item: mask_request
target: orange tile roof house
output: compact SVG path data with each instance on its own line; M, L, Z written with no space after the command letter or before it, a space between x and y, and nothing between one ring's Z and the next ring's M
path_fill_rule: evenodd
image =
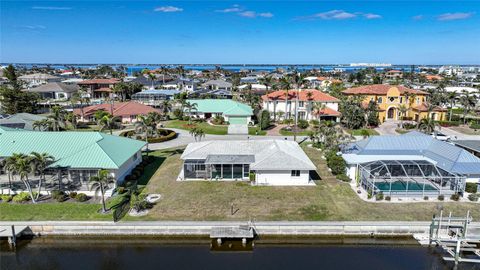
M119 80L115 78L112 78L108 79L97 79L87 80L77 83L81 87L86 87L88 90L89 94L91 98L105 98L110 96L112 92L112 89L115 84L120 83L120 80Z
M321 119L339 121L340 113L338 110L338 104L340 100L321 91L314 89L302 89L298 91L298 118L306 120ZM282 112L283 116L282 118L289 118L294 117L295 111L295 104L297 96L297 90L288 90L288 98L286 90L279 90L262 96L263 104L263 108L268 110L275 119L278 112Z
M435 120L440 121L445 119L445 110L439 107L433 108L432 112L428 112L428 105L426 102L426 98L429 94L423 91L412 89L399 85L376 84L350 88L342 92L342 93L349 96L358 95L364 96L363 104L368 104L368 102L373 101L377 103L379 110L379 119L381 123L388 120L395 120L408 119L418 121L423 118L430 117ZM401 105L407 108L407 111L403 116L400 110Z
M111 104L107 103L85 107L83 109L83 118L82 115L82 111L79 109L75 109L74 112L76 115L80 117L80 121L93 121L95 112L102 110L112 114L113 109L113 116L121 117L123 123L134 123L138 115L145 115L151 112L159 112L158 110L146 105L133 101L127 102L122 102Z

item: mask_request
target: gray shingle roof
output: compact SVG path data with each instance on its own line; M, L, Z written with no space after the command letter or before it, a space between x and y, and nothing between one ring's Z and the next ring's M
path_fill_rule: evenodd
M225 141L209 141L193 143L189 144L180 158L186 160L192 159L196 160L201 159L203 160L212 159L216 156L253 156L254 160L250 165L252 170L316 170L315 166L299 146L296 142L281 140L251 140Z
M78 85L74 84L67 84L59 82L53 82L45 84L29 89L24 90L30 92L44 93L57 92L70 93L78 91L79 87Z

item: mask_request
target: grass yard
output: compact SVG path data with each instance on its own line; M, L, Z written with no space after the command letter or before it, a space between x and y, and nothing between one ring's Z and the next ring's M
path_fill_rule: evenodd
M188 121L178 120L170 120L172 121L165 122L164 125L167 128L175 128L179 129L190 130L194 127L202 128L205 133L205 134L222 135L226 135L228 132L228 126L226 125L211 125L205 122L195 122L194 121L192 125L189 125ZM249 130L249 135L256 135L257 127L251 127L250 125ZM266 135L266 131L260 131L259 130L258 135Z
M294 132L290 130L287 130L283 128L279 130L279 134L283 136L294 136ZM313 131L306 129L305 130L301 130L297 132L296 133L297 136L309 136L309 134Z
M368 136L380 135L379 134L379 133L373 129L354 129L356 130L347 129L346 131L350 134L354 136L364 136L368 134Z
M325 161L321 157L321 151L304 146L305 151L317 166L319 175L323 180L317 181L317 186L307 187L285 187L251 186L245 182L222 182L194 181L176 182L182 163L179 158L183 149L168 149L149 153L157 158L145 171L145 175L140 180L141 184L146 184L145 190L149 193L159 193L163 196L147 216L135 218L127 216L124 220L248 220L252 218L259 220L336 220L341 221L372 220L402 220L406 221L427 220L441 208L457 215L464 215L468 209L474 217L480 216L480 206L474 203L444 202L430 202L399 204L391 203L372 203L361 201L348 184L336 180L326 169ZM0 220L112 220L112 215L103 215L96 213L101 204L64 202L64 203L14 204L0 203ZM113 205L116 200L111 200L108 205Z

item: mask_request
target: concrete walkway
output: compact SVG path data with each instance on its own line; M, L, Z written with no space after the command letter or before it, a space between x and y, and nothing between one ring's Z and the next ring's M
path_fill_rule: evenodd
M445 127L441 127L440 130L440 132L445 134L451 137L452 140L480 140L480 135L469 135L461 133L450 128Z
M153 143L149 144L149 150L155 150L164 149L177 147L184 146L192 142L195 142L194 138L191 136L187 130L168 128L177 132L178 136L174 139L169 141L158 143ZM287 140L293 140L293 136L263 136L241 135L218 135L206 134L202 141L221 140L248 140L246 139L255 140L270 140L274 139ZM303 140L306 136L297 136L297 141L299 142Z
M400 122L399 121L395 121L389 120L391 121L386 121L380 125L376 128L374 129L381 135L399 135L395 130Z

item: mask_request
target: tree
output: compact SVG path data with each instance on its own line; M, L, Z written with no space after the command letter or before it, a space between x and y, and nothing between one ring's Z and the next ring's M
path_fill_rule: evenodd
M398 108L398 109L401 114L401 125L402 129L404 125L404 119L405 121L406 114L408 111L407 107L404 105L400 105Z
M368 126L372 126L375 127L379 125L379 121L378 108L377 103L374 101L370 101L366 110L367 117L366 119L366 123Z
M32 165L33 172L34 172L40 175L37 194L36 200L37 199L39 198L42 186L42 182L45 181L45 171L48 166L52 163L54 162L54 157L50 155L47 153L42 153L32 152L31 155L30 161Z
M197 111L198 110L197 108L197 104L195 103L185 102L185 106L184 104L185 109L189 112L189 124L193 123L192 122L192 113L193 111Z
M55 131L59 131L61 126L65 126L66 111L63 107L59 106L53 106L51 109L51 114L46 117L51 120L53 129Z
M75 104L79 102L80 103L80 107L81 115L82 120L85 120L84 115L84 105L88 105L90 103L90 99L86 88L82 86L78 91L73 94L71 98L71 102Z
M289 91L291 88L292 87L290 82L288 78L287 77L283 77L280 81L281 87L284 89L285 93L285 109L284 114L285 112L285 118L290 118L291 116L291 106L288 106L289 95Z
M264 85L265 85L266 89L266 93L265 94L267 97L267 111L269 111L269 98L268 93L269 95L269 89L272 85L273 84L273 80L272 76L268 76L268 75L264 77L259 79L259 82Z
M28 191L33 203L36 203L35 197L32 190L30 182L28 176L32 171L32 167L30 163L30 159L27 155L23 154L13 154L12 157L15 161L15 172L19 175L20 179L23 183Z
M75 129L77 129L77 116L72 112L68 112L65 117L65 120Z
M449 116L449 121L452 121L453 109L454 106L457 99L457 91L451 91L453 92L449 92L446 94L446 98L449 102L450 107Z
M459 103L462 105L463 109L463 116L464 124L466 124L466 116L470 111L473 107L474 108L477 102L476 96L475 95L471 95L468 91L464 90L463 89L462 94L459 99Z
M21 81L17 80L17 76L15 68L11 64L8 67L4 69L4 75L8 80L7 84L0 86L0 100L1 110L5 113L10 114L14 114L22 112L32 113L36 111L37 106L37 102L40 100L40 96L36 93L22 91L22 85Z
M32 126L33 130L45 131L49 131L53 129L53 125L51 120L49 119L41 119L43 120L38 120L33 122Z
M100 193L101 197L102 205L102 212L105 213L107 212L104 195L106 190L110 185L115 183L115 180L110 176L110 172L108 170L102 169L103 170L99 170L97 176L92 176L88 181L92 184L91 185L90 189L94 191L96 195L97 194Z
M12 183L12 179L13 179L16 172L16 168L15 163L16 163L16 159L12 156L13 157L9 157L5 158L2 162L2 165L5 171L7 172L9 185L9 194L10 194L13 188Z
M324 114L324 111L326 107L327 106L323 103L319 102L314 102L311 109L312 111L312 115L316 117L319 121L320 120L320 116Z
M270 125L270 114L268 110L262 110L259 119L260 117L260 129L263 130L267 129Z
M363 100L363 96L358 96L356 97L350 97L347 99L341 101L340 106L340 111L342 114L342 121L347 128L352 129L357 129L365 126L365 111L362 106L361 100Z
M100 132L101 132L106 129L108 129L109 130L111 135L113 134L113 129L119 126L120 122L120 117L111 115L111 114L106 113L108 114L102 116L101 118L97 120L97 122L100 127Z
M196 128L192 128L189 132L191 136L192 135L194 137L195 141L201 141L202 137L206 136L205 135L204 131L203 130L203 129L195 127Z
M434 132L437 124L434 120L434 119L430 117L427 117L420 120L417 126L417 129L425 133L429 134Z

